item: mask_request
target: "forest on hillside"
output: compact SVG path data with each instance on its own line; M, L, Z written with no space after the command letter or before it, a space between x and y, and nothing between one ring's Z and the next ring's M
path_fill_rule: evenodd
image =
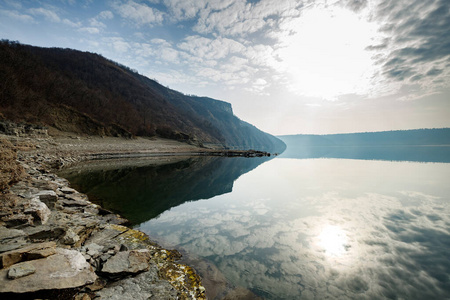
M205 97L189 96L165 87L127 67L107 59L98 54L70 49L34 47L3 39L0 43L0 82L4 83L0 88L0 111L4 118L12 121L51 126L61 130L94 135L129 136L157 136L179 140L202 145L207 144L227 148L251 149L282 152L285 145L278 139L237 118L233 113L229 103Z

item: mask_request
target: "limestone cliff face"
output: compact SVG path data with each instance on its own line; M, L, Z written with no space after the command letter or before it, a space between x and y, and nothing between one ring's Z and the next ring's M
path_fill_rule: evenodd
M156 81L141 75L135 71L96 54L68 49L35 47L2 40L0 47L0 82L7 82L0 94L0 110L5 118L17 122L26 122L53 126L61 130L94 135L133 136L158 136L211 147L239 149L252 149L272 152L282 152L285 147L284 143L234 116L231 105L226 102L205 97L186 95L163 86Z

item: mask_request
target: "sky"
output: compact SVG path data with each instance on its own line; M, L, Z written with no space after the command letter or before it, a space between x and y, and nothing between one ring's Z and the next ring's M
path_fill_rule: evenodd
M446 0L231 0L116 0L104 1L82 0L36 0L32 1L0 0L0 38L38 46L70 48L97 53L125 65L162 84L186 94L211 97L231 103L235 114L240 118L271 134L318 134L450 127L450 1Z

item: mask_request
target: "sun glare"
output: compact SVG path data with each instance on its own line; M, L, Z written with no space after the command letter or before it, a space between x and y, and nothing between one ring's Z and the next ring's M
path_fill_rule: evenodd
M345 253L347 248L347 236L345 232L340 227L336 226L326 226L318 236L318 244L325 252L327 254L331 256L339 256Z
M370 23L352 11L338 7L328 8L316 8L306 9L301 17L287 25L285 29L293 33L284 37L278 52L283 71L290 77L290 88L295 92L302 95L322 98L329 100L335 100L339 95L348 94L366 94L370 87L370 79L373 73L374 68L371 58L371 54L364 49L374 41L370 41L376 32L375 25Z

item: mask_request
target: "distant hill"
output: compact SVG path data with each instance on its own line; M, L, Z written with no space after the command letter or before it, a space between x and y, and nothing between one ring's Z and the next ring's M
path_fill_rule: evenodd
M406 130L390 131L353 133L345 134L311 135L291 135L279 136L279 138L293 146L378 146L387 145L391 146L396 145L450 145L450 128L442 128L438 129L426 129Z
M437 162L450 162L450 128L442 128L440 129L425 129L359 133L343 134L317 135L290 135L280 136L278 137L286 143L287 148L281 157L290 158L338 158L369 159L401 161L405 160L410 161Z
M285 144L275 137L259 130L252 125L239 119L235 116L229 103L205 97L189 96L168 88L124 66L96 54L69 49L36 47L4 40L0 44L0 111L4 118L16 122L25 122L42 125L52 126L61 130L92 135L131 136L158 136L216 148L251 149L273 152L282 152L285 148Z

